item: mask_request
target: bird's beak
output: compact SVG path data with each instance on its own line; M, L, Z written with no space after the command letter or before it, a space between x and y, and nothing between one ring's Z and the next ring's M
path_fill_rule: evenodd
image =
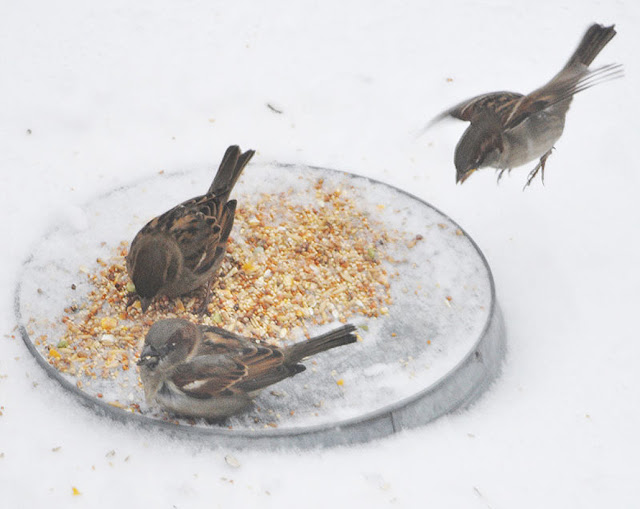
M143 313L146 312L146 311L150 305L153 299L148 297L140 297L141 307L141 309Z
M147 366L151 368L155 367L159 361L159 357L156 351L149 346L145 346L142 351L140 357L139 361L137 363L138 366Z
M461 175L457 174L456 179L456 183L463 184L471 175L473 173L477 170L477 168L473 168L466 171L466 172Z

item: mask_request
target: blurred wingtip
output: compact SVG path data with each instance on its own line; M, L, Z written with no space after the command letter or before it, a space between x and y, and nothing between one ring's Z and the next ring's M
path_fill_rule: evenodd
M431 128L436 124L445 118L448 114L448 112L439 115L433 118L423 127L419 130L414 133L414 141L419 139L421 137Z

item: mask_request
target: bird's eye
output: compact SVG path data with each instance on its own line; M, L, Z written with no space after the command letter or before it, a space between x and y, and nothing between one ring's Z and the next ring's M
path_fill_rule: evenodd
M176 348L177 344L175 341L174 342L170 342L168 345L170 350L172 350Z

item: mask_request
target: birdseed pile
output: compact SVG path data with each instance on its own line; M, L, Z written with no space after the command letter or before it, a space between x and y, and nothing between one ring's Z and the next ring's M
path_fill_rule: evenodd
M139 301L125 267L128 243L122 241L110 259L97 259L97 271L80 268L81 276L89 279L91 286L89 294L69 304L60 320L67 328L57 344L42 336L35 339L52 365L60 371L75 376L80 388L87 379L115 379L124 371L134 370L145 335L151 325L162 318L179 317L196 322L216 326L274 344L309 335L307 327L334 322L345 322L353 317L377 317L387 314L391 304L389 264L394 262L387 247L402 240L411 249L421 237L406 241L398 231L390 231L359 207L351 187L345 185L330 189L318 178L310 191L310 196L301 201L299 193L291 190L277 194L240 197L233 229L225 258L212 286L212 296L205 314L200 313L204 291L200 290L175 299L157 298L145 314L141 313ZM135 402L128 405L131 410L140 410Z

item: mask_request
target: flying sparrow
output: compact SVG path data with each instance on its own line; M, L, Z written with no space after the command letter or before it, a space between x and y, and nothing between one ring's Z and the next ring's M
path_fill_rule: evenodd
M454 161L456 169L456 181L461 184L478 168L491 167L500 170L498 182L505 171L539 158L539 162L530 173L524 187L529 186L540 169L543 184L546 161L563 132L566 114L572 101L573 95L599 83L622 76L622 66L613 64L590 70L589 65L616 33L613 26L607 27L593 23L588 29L578 47L561 71L545 85L527 95L509 92L498 92L481 95L463 102L437 116L425 129L448 116L471 122L456 146Z
M252 340L213 326L197 325L183 319L164 319L155 323L147 334L138 364L147 402L156 403L163 409L179 415L212 419L220 419L239 412L249 405L261 389L304 371L306 367L299 362L305 358L330 349L355 342L354 325L347 325L316 337L281 348Z
M135 236L126 260L127 270L134 284L144 313L156 295L175 297L189 292L207 284L203 308L206 309L213 275L219 267L225 253L227 241L233 225L236 200L229 200L229 196L243 169L254 154L252 149L242 154L238 146L230 146L225 154L215 177L207 193L184 202L150 221Z

